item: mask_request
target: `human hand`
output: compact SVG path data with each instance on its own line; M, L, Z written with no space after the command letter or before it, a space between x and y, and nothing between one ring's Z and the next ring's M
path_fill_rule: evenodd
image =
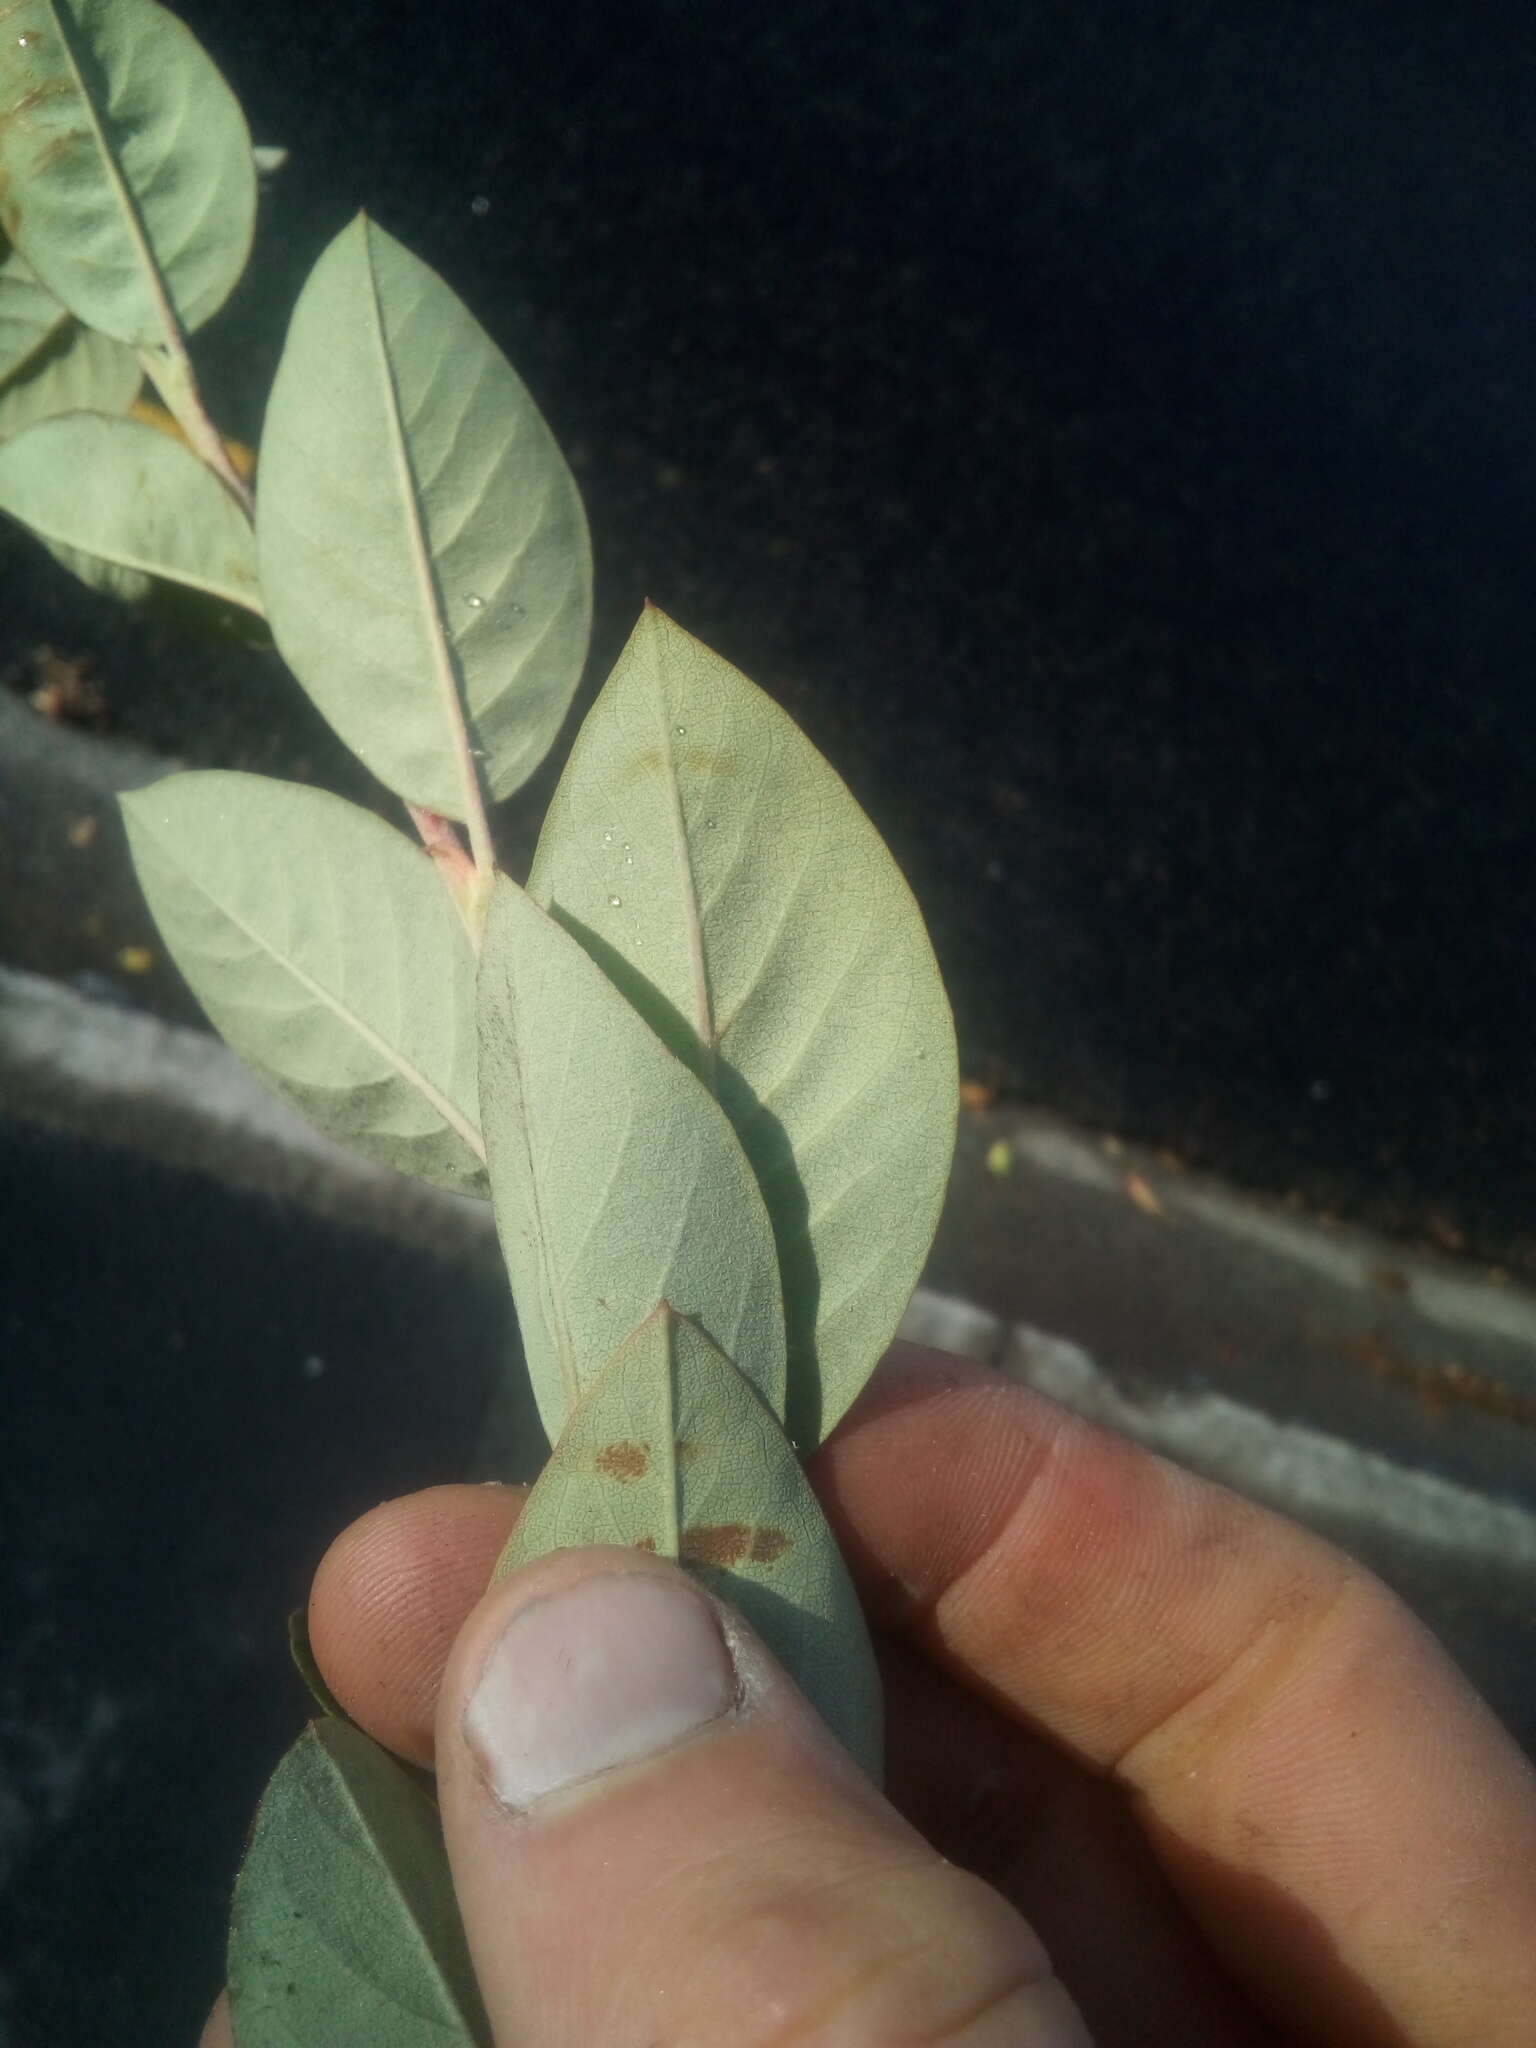
M459 1898L497 2040L508 2048L752 2048L752 2044L1009 2044L1243 2048L1302 2041L1371 2048L1520 2048L1536 2014L1536 1774L1431 1637L1378 1581L1316 1537L1075 1418L983 1368L901 1346L810 1469L878 1630L889 1701L889 1804L852 1769L754 1639L671 1566L638 1552L558 1552L482 1592L520 1502L512 1489L444 1487L384 1505L352 1525L323 1560L311 1598L311 1643L334 1693L368 1730L410 1761L435 1764ZM229 2040L221 2003L203 2048ZM589 1775L616 1743L633 1760Z

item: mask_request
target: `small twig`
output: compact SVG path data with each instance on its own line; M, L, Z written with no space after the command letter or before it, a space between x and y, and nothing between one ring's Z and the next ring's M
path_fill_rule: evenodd
M253 494L231 461L221 436L203 406L191 361L167 301L168 339L164 350L141 348L138 352L141 364L192 448L219 479L252 523L256 508Z
M485 891L489 891L495 867L495 852L490 830L479 768L460 707L455 738L456 749L461 754L461 781L465 792L466 826L478 876Z
M489 881L467 853L452 822L435 811L407 802L406 808L477 952L480 947L489 895Z

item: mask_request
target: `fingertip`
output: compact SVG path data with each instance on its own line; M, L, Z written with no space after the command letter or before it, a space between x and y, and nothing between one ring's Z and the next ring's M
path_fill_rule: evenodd
M848 1412L831 1435L837 1437L851 1425L865 1424L876 1417L900 1411L944 1395L977 1387L1004 1384L996 1368L972 1359L898 1338L893 1342Z
M999 1895L930 1851L843 1752L748 1625L675 1567L633 1550L569 1550L540 1559L489 1592L460 1636L439 1702L438 1780L444 1827L472 1955L496 2036L561 2044L624 2039L944 2039L1081 2048L1086 2038L1033 1933Z
M519 1511L525 1490L498 1486L447 1485L382 1503L351 1524L331 1545L315 1574L308 1611L311 1649L339 1704L373 1736L408 1761L429 1766L433 1755L433 1723L443 1668L458 1631L483 1592Z

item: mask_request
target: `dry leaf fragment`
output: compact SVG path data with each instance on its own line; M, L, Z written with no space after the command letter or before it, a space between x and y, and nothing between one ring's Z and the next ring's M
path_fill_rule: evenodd
M37 680L28 695L28 702L39 714L55 722L96 727L106 722L107 704L103 693L90 679L91 657L66 657L51 646L43 643L34 650L29 667Z

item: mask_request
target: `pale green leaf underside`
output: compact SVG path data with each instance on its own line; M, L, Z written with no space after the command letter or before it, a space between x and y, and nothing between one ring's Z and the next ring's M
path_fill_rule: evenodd
M124 345L68 319L0 388L0 440L8 440L46 419L76 411L126 415L142 387L142 372L137 356Z
M255 223L256 179L249 134L237 100L189 30L155 0L21 0L7 9L0 47L0 223L47 288L86 324L133 346L161 346L166 334L161 292L167 295L184 330L196 329L221 306L246 265Z
M671 1300L728 1353L777 1413L784 1399L784 1335L772 1229L750 1167L718 1106L572 939L509 880L497 879L480 964L480 1094L493 1203L535 1395L552 1442L579 1394L659 1300Z
M129 604L137 604L147 598L154 587L154 578L142 572L40 535L46 549L60 565L92 589Z
M52 338L74 323L68 309L38 281L28 264L16 249L8 249L0 263L0 383L12 377L26 364L29 358Z
M782 1428L743 1376L697 1327L662 1304L627 1340L569 1417L497 1566L497 1577L558 1548L594 1544L644 1548L682 1561L746 1618L856 1760L877 1780L882 1770L882 1707L878 1673L860 1606L833 1536Z
M284 1758L266 1789L234 1894L228 1953L229 1992L236 2048L473 2048L490 2040L471 1969L435 1808L400 1765L359 1730L334 1720L311 1725Z
M930 1246L950 1168L958 1099L952 1019L919 910L883 842L836 774L771 699L654 608L648 608L581 730L547 817L528 887L585 945L673 1047L715 1085L757 1173L775 1227L782 1268L790 1363L789 1433L804 1452L822 1439L850 1404L895 1331Z
M143 373L136 353L125 345L80 324L38 280L17 250L8 249L0 263L0 440L12 438L43 419L75 410L125 414L140 390Z
M0 447L0 508L27 524L53 548L92 558L132 577L164 577L260 613L253 539L248 521L210 471L181 442L143 421L80 411L44 420Z
M459 820L467 815L464 759L458 740L461 710L489 793L498 800L522 785L552 745L584 665L590 624L590 546L578 491L550 432L516 373L442 279L369 220L359 217L322 254L297 303L269 405L261 445L257 523L261 581L274 635L288 663L329 722L384 783L408 800Z
M122 799L134 867L165 944L221 1035L271 1087L331 1136L371 1158L461 1193L486 1193L477 1110L474 952L426 854L368 812L320 791L242 773L198 772L174 776Z

